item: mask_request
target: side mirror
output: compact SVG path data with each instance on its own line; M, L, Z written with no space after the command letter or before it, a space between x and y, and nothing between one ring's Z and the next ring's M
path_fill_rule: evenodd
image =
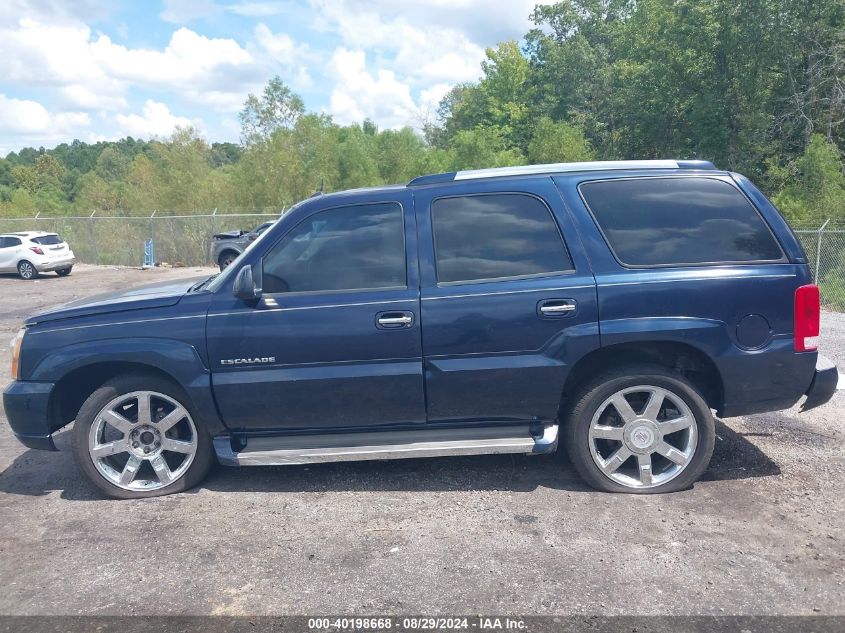
M237 298L245 302L253 302L259 300L262 293L261 288L256 286L253 275L253 270L251 266L244 266L238 272L233 285L233 295Z

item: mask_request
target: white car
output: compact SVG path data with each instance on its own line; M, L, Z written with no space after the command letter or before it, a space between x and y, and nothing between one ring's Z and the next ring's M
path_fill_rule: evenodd
M60 276L66 276L70 274L75 261L74 253L58 234L40 231L30 231L0 234L0 273L17 272L21 278L28 280L38 277L39 273L54 271Z

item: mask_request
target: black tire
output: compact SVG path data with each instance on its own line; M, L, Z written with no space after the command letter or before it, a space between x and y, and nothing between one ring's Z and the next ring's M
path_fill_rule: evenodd
M65 268L56 270L57 275L61 277L64 277L70 275L72 271L72 266Z
M562 438L571 462L581 477L591 486L602 491L641 494L667 493L687 489L697 481L708 466L713 451L715 439L715 426L711 411L696 387L683 376L658 365L639 364L626 366L601 375L581 386L574 395L564 413ZM606 400L621 390L641 385L649 385L665 389L682 400L694 417L697 434L697 443L687 464L676 476L662 484L644 488L631 487L614 481L600 469L591 452L590 427L595 414Z
M220 255L218 260L218 264L221 272L227 268L239 255L239 254L231 251L227 251Z
M173 382L156 376L140 374L132 374L119 376L105 383L87 398L77 415L72 434L72 444L75 461L85 476L104 494L115 499L133 499L160 496L185 491L199 484L204 478L214 462L214 454L211 439L196 414L189 400L183 390ZM169 396L187 410L196 428L197 449L192 462L185 472L171 483L161 488L150 490L127 490L108 481L97 469L88 449L89 433L96 417L109 402L120 396L136 391L152 391Z
M21 260L17 267L20 277L25 280L32 280L38 278L39 274L37 270L34 265L30 262L26 260Z

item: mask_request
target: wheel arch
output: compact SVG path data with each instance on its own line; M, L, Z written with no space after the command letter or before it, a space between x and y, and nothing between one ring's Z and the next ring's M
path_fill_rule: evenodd
M60 428L74 420L82 405L90 395L109 380L122 375L156 376L178 385L179 381L173 376L160 368L140 362L112 361L104 361L80 366L70 371L57 382L51 394L49 409L51 428Z
M673 341L635 341L615 344L598 348L579 359L571 369L564 384L561 402L561 409L565 407L581 385L611 368L627 364L649 363L659 365L678 373L688 379L701 393L708 406L712 409L720 410L724 400L724 389L721 375L716 365L710 357L700 349L690 344Z
M117 339L76 344L61 348L43 358L33 370L27 380L51 382L55 384L51 394L49 407L51 432L67 424L74 419L82 404L94 391L108 380L119 375L132 374L159 376L177 385L185 392L190 404L206 429L213 435L226 431L216 409L211 391L210 373L197 352L191 345L172 340L140 338L131 340Z
M216 263L220 264L221 260L226 256L230 254L237 258L242 252L242 250L239 250L231 246L227 246L217 254Z

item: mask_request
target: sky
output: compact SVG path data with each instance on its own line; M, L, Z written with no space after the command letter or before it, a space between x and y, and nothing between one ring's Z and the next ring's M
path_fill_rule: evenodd
M438 102L452 84L478 79L485 49L507 39L520 39L531 26L529 16L537 0L1 0L0 5L0 156L27 146L50 147L77 139L88 142L123 138L167 138L177 126L193 126L210 142L239 140L237 114L249 93L259 93L270 78L277 75L304 99L308 111L328 113L341 125L372 118L381 128L417 127L432 118Z

